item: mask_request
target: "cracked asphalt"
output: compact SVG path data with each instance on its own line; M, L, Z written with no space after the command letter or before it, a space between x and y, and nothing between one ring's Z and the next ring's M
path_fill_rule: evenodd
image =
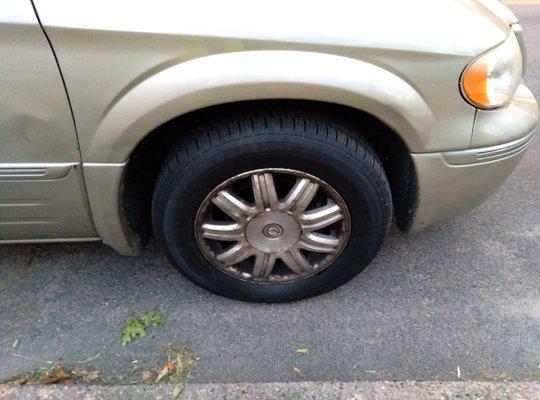
M124 258L100 243L0 246L0 379L40 366L46 361L59 360L68 364L93 358L91 364L110 376L125 376L129 380L138 380L138 374L130 375L133 360L138 360L143 369L164 363L163 345L170 342L189 346L200 358L193 382L233 382L359 380L455 380L459 370L462 379L540 379L540 141L535 139L515 172L494 196L472 213L408 237L394 229L380 254L366 270L351 282L335 291L307 301L275 305L246 304L215 296L193 285L176 272L153 242L136 258ZM540 99L540 6L514 6L524 25L529 53L528 85ZM151 329L149 337L122 348L120 334L124 321L135 312L157 309L167 318L164 326ZM309 356L300 356L295 350L301 347L309 348Z

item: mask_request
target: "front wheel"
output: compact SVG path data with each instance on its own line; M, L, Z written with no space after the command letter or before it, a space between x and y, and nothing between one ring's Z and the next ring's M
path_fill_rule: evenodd
M392 210L389 186L380 163L368 145L359 140L356 135L334 121L291 113L276 114L249 111L194 130L171 151L158 179L153 200L153 222L156 235L174 266L191 281L217 294L245 301L278 302L303 299L331 290L348 281L364 269L376 254L388 232Z

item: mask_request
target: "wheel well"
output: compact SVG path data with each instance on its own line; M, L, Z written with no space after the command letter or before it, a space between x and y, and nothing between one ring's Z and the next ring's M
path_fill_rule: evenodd
M155 183L161 167L169 151L177 141L182 140L182 133L195 126L207 121L233 115L240 110L245 110L254 108L309 111L315 115L322 115L336 119L345 124L370 144L382 163L390 184L397 224L399 228L405 231L410 227L417 203L417 184L415 171L410 154L405 144L398 134L376 118L359 110L344 106L329 103L299 100L260 100L254 101L233 103L210 107L185 114L170 121L153 130L135 148L130 157L123 177L122 194L122 208L130 229L145 242L151 233L151 202Z

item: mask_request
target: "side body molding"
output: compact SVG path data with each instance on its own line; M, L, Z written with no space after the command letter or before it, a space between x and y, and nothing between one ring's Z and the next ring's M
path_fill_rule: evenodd
M185 113L210 106L239 101L263 99L302 99L329 102L349 106L374 115L399 133L411 151L421 151L435 123L434 115L418 92L405 81L388 71L368 63L345 57L318 53L289 51L247 51L207 56L163 68L150 76L146 74L120 93L107 107L97 131L84 150L84 169L91 207L97 231L104 242L124 254L135 254L138 250L137 241L123 217L122 206L122 177L125 164L136 145L151 131L162 124Z
M268 99L300 99L330 102L360 109L377 117L399 133L412 152L422 150L424 141L434 124L434 116L430 109L417 91L401 78L382 68L362 61L340 56L318 53L295 51L244 51L202 57L167 67L150 76L146 74L115 97L104 113L102 120L84 155L85 161L93 163L121 163L128 159L130 153L143 137L157 127L171 119L191 111L214 105L247 100Z

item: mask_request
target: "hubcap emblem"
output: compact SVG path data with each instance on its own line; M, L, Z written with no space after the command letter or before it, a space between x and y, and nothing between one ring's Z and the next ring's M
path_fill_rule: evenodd
M286 213L278 211L269 211L258 215L249 221L246 226L245 233L245 238L252 246L261 251L272 253L286 251L296 244L301 234L301 229L296 219L292 216Z
M263 234L267 237L272 239L280 237L283 233L283 229L280 225L275 223L271 223L271 224L266 225L263 230Z

